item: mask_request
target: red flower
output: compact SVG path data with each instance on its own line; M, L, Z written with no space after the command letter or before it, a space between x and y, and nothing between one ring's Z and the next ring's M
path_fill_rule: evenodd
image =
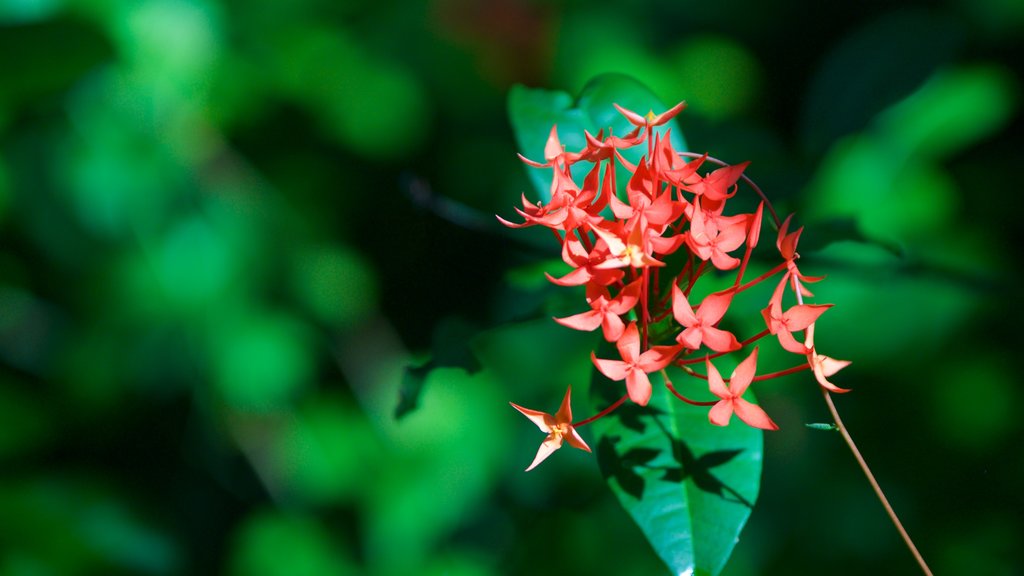
M725 166L714 171L701 178L697 182L683 187L688 191L716 202L731 198L736 192L736 184L749 162L745 162L735 165Z
M726 352L736 350L741 347L733 333L715 327L727 310L732 298L732 292L716 293L707 295L695 314L686 297L677 285L673 284L672 295L672 307L674 319L686 328L677 337L677 342L692 350L698 349L702 343L717 352Z
M545 146L545 163L536 162L528 159L521 154L518 154L519 158L525 163L531 166L540 168L551 167L558 169L563 169L567 166L576 162L581 158L581 153L569 153L565 151L564 147L560 142L557 132L557 125L553 125Z
M777 247L781 255L787 262L788 273L784 281L789 278L793 282L795 289L799 289L801 294L806 297L813 297L813 294L800 282L816 282L825 278L823 277L812 277L801 274L796 265L795 260L799 258L796 248L800 235L803 231L803 227L798 228L795 232L788 233L788 228L792 214L785 219L779 230L777 242Z
M510 404L540 428L542 432L547 432L548 436L542 443L533 461L526 471L530 471L538 465L552 453L561 447L563 439L574 447L591 453L591 450L572 425L572 418L570 402L571 387L568 387L559 411L553 416L546 413L525 408L510 402Z
M802 304L794 306L782 313L782 299L785 280L777 286L768 307L761 310L770 334L776 334L780 343L785 350L798 354L806 354L810 351L792 336L792 332L804 330L814 323L832 305L808 305Z
M641 161L638 165L627 186L627 196L630 204L623 203L612 193L609 199L614 216L622 221L628 221L659 230L663 230L669 223L677 219L682 212L682 206L673 202L670 193L660 191L649 170L646 162Z
M617 104L612 104L631 124L645 129L661 125L666 123L674 117L686 107L685 101L678 103L670 109L660 114L656 115L651 111L642 116L623 107Z
M587 142L587 147L582 153L585 160L596 163L611 158L618 149L630 148L643 142L646 137L646 133L641 132L639 126L624 137L618 137L610 136L606 139L602 138L603 134L603 130L598 132L596 138L584 129L584 135Z
M592 360L598 370L613 381L625 380L628 394L632 401L645 407L649 401L652 391L648 374L662 369L669 365L682 347L676 346L654 346L641 354L639 333L635 322L631 322L616 343L622 360L598 359L592 351Z
M563 261L576 269L560 278L556 278L546 273L546 277L553 283L561 286L575 286L590 283L601 285L609 285L618 281L625 275L621 269L601 269L596 266L604 262L607 256L607 245L600 244L593 251L588 253L578 238L572 233L568 233L563 244L562 253Z
M698 200L693 203L692 217L689 230L686 234L686 242L693 252L703 260L710 260L715 267L720 270L730 270L740 265L740 260L727 254L740 247L746 239L747 225L745 216L740 219L733 218L727 219L721 219L725 226L719 229L719 216L702 210Z
M641 281L637 280L623 288L615 298L609 298L609 293L606 287L597 285L587 285L587 299L593 310L564 318L553 318L556 322L573 329L585 331L592 331L598 327L602 327L604 338L610 342L616 342L622 336L625 326L620 317L634 307L639 299L641 285Z
M650 244L644 237L644 228L640 222L636 222L626 235L623 224L616 225L614 231L600 227L592 227L593 232L607 245L608 255L602 263L596 265L595 268L602 269L610 269L628 267L637 269L647 267L660 267L666 264L652 257Z
M779 430L777 426L762 408L741 398L752 381L756 370L757 350L756 346L752 353L738 365L731 375L728 388L710 359L706 359L707 372L710 392L722 399L712 407L709 413L709 421L713 424L720 426L727 426L734 412L744 422L753 427L768 430Z
M807 327L806 338L804 345L807 349L807 356L808 362L819 384L827 390L837 393L842 393L849 392L849 389L840 388L831 383L827 378L832 376L840 370L852 363L850 361L842 360L837 360L830 357L818 354L815 348L813 339L814 333L814 323Z

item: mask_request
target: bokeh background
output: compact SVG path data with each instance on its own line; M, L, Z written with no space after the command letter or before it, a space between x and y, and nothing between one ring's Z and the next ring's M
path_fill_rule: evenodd
M821 322L818 345L832 355L855 361L837 380L856 391L837 399L840 411L924 555L938 574L1024 574L1021 439L1019 218L1024 4L1016 0L837 3L667 2L404 0L1 0L0 5L0 575L145 574L319 575L663 574L664 568L605 486L592 456L566 450L524 475L541 435L506 402L554 410L567 382L585 386L586 372L559 360L579 342L548 320L551 290L539 276L558 254L496 224L529 188L505 110L507 91L516 83L577 92L592 75L613 71L637 76L667 102L689 101L681 122L691 148L734 162L752 160L749 172L780 208L805 224L802 270L829 275L816 294L836 306ZM762 495L725 574L905 574L916 568L838 436L802 426L829 418L806 374L757 391L783 430L767 435Z

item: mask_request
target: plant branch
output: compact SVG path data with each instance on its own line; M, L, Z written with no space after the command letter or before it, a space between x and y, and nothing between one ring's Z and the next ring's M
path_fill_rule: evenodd
M932 573L922 556L916 547L891 506L849 433L839 415L829 392L822 387L824 398L838 429L867 478L870 484L899 533L918 563L924 574L932 576Z

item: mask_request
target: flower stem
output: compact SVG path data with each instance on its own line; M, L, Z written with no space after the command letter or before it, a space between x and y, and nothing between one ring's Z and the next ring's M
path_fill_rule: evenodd
M597 414L577 423L573 424L573 427L578 428L607 415L616 409L628 399L628 394L625 394L614 403Z
M740 178L746 182L765 203L768 208L776 227L780 226L781 222L771 202L756 184L747 175L743 174ZM729 166L723 161L705 154L700 154L689 152L679 152L678 155L693 158L705 157L707 160L720 166Z
M859 451L847 429L843 423L828 391L822 388L824 398L838 429L861 468L881 503L910 551L916 560L924 574L932 576L931 571L900 521L873 475L865 460Z
M688 404L696 406L714 406L719 401L695 401L687 398L678 392L671 381L666 378L666 386L669 391L679 399Z

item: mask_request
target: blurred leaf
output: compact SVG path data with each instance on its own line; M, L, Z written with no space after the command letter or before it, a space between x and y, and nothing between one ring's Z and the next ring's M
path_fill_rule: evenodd
M902 361L908 357L922 358L939 355L944 343L957 336L965 322L969 321L987 296L970 278L946 274L897 257L876 245L851 242L836 242L809 258L806 268L829 278L813 288L818 301L839 303L818 321L820 329L816 334L816 343L825 353L839 358L856 360L852 371L875 368L890 372L904 370L913 375L915 364ZM879 327L880 319L884 319L884 330Z
M728 427L713 426L708 421L707 408L688 405L671 395L654 374L654 390L650 403L645 408L629 402L611 414L592 423L598 438L598 463L612 491L639 526L654 549L674 574L719 574L725 565L751 512L759 491L762 459L762 432L734 418ZM605 409L624 392L623 384L609 380L594 370L591 393L592 408L596 411Z
M518 84L510 90L508 106L510 117L520 153L531 160L544 163L544 149L552 127L556 125L560 141L568 151L579 151L586 146L584 130L596 136L599 130L605 130L604 135L626 135L634 127L613 107L613 103L642 114L652 111L659 112L669 109L649 89L631 77L621 74L606 74L592 79L582 90L575 100L565 92L540 89L530 89ZM539 197L546 203L550 199L550 170L527 167L529 176ZM673 120L655 131L662 134L668 129L672 129L672 145L680 152L687 148L677 121ZM624 157L635 164L647 149L644 145L625 151ZM622 166L618 166L618 180L620 192L624 190L630 175ZM574 167L574 177L580 178L583 174Z
M259 412L277 409L290 403L309 383L313 373L313 358L308 327L289 315L253 312L223 326L213 346L215 382L227 403L237 410Z
M852 218L857 222L859 230L872 239L888 242L924 241L931 235L945 233L950 221L957 213L958 197L955 185L946 172L930 163L914 158L893 158L891 142L865 132L840 141L829 151L813 181L804 206L804 214L810 219Z
M0 223L6 219L12 199L13 193L11 183L10 172L5 161L0 157ZM4 121L2 109L0 109L0 130L2 130Z
M327 131L352 151L376 159L390 159L403 157L417 150L427 136L431 117L425 89L419 79L406 67L382 54L371 52L360 39L339 28L306 26L288 30L275 40L278 57L270 71L282 90L308 108Z
M912 92L940 66L952 57L961 41L962 34L955 21L939 12L922 8L915 10L895 10L887 13L851 34L825 56L821 69L810 85L802 119L803 140L807 150L821 150L840 137L863 128L878 112Z
M960 151L1003 128L1010 120L1017 105L1018 84L1008 70L994 66L977 66L942 71L934 75L915 92L879 115L877 123L890 140L906 155L912 154L930 158L942 158Z
M749 49L732 37L715 35L690 36L672 55L673 71L673 81L683 84L686 99L694 113L718 120L739 115L757 101L763 74L757 60Z
M41 573L69 575L105 573L158 574L176 573L180 559L176 545L162 533L138 517L136 503L125 501L108 490L83 479L36 477L17 480L7 480L0 484L0 517L18 520L0 523L0 542L18 552L17 564L39 568ZM10 568L5 558L0 558L0 572L7 573Z
M800 253L805 254L813 253L821 250L836 242L851 241L866 243L874 243L898 256L902 253L899 246L874 240L864 235L854 218L846 217L837 217L814 222L806 226L804 231L800 237ZM791 223L790 231L795 229Z
M3 422L4 433L0 435L0 462L36 450L42 445L46 445L56 436L57 420L40 400L19 390L18 384L0 380L0 422Z
M291 418L286 419L280 433L273 436L270 459L262 464L270 465L266 479L280 482L282 491L299 503L328 504L349 501L366 488L365 481L367 474L373 469L380 445L364 416L341 398L320 394L301 403ZM265 443L266 439L255 440Z
M306 246L295 258L292 269L292 288L298 298L319 320L335 327L346 328L357 324L376 312L377 308L378 292L376 277L371 266L359 252L345 245Z
M472 348L483 365L514 390L518 403L529 405L530 399L526 395L536 394L538 390L553 391L556 401L561 397L567 384L588 382L593 366L588 358L598 336L592 333L569 330L546 318L536 320L498 327L481 334L472 342Z
M427 377L436 368L461 368L468 374L472 374L480 369L480 365L469 346L470 339L478 332L473 326L456 318L446 317L436 327L433 336L432 351L430 360L418 366L406 366L402 378L402 382L399 392L398 404L395 409L395 418L401 418L416 408Z
M314 519L300 516L289 516L282 513L267 511L251 515L236 533L228 573L240 576L308 576L357 574L359 572L348 558L339 542L334 541L327 530Z
M94 28L80 21L64 19L46 21L18 26L4 26L0 39L0 70L4 71L0 85L0 110L9 107L15 107L69 88L90 69L112 56L112 48L105 38Z

